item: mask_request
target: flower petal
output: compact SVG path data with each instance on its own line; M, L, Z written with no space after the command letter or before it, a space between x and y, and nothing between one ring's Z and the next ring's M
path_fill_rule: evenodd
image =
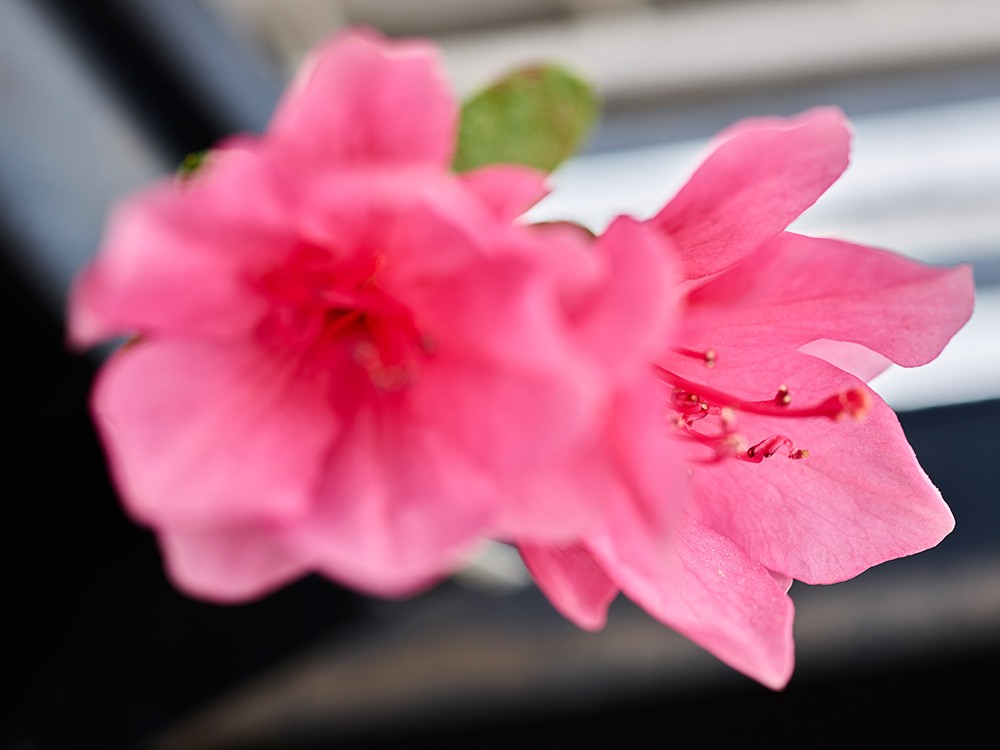
M523 167L505 164L496 164L461 174L459 178L462 184L493 210L497 218L506 221L514 221L549 193L546 183L547 174L539 171Z
M663 395L661 385L648 373L621 390L611 412L605 447L615 462L616 482L609 491L602 526L585 536L587 543L598 538L608 554L637 574L652 579L658 576L663 564L663 550L668 547L678 520L683 516L686 500L682 459L664 425L662 411L649 405L657 403Z
M574 312L578 325L578 334L602 361L619 370L619 376L631 377L637 367L646 368L655 348L666 338L676 312L676 294L669 283L674 280L674 270L668 262L669 255L663 239L645 230L641 224L627 217L620 217L597 239L592 252L602 265L604 282L594 286L592 293L576 305Z
M691 347L706 346L716 349L721 359L728 352L740 361L769 358L818 339L858 343L904 366L917 366L933 360L971 315L975 290L969 267L939 268L912 261L896 254L836 240L812 238L786 232L763 246L752 258L692 291L687 298L686 331L683 335Z
M850 135L847 123L839 110L831 108L811 110L788 120L774 118L752 120L732 128L679 192L650 222L655 229L666 234L677 247L685 279L699 278L724 270L745 258L762 243L774 237L817 200L847 167Z
M559 612L583 629L594 631L602 629L606 623L608 607L616 596L619 590L583 544L548 546L521 544L519 549L526 566L541 590Z
M454 569L478 540L479 535L488 524L497 490L494 481L467 460L463 446L423 424L420 419L407 419L399 404L369 402L359 407L328 454L316 491L320 501L310 516L284 530L284 542L314 564L317 570L345 584L377 595L398 596L413 594Z
M114 336L137 334L203 335L212 338L241 338L256 325L266 304L247 282L248 273L293 243L282 202L274 190L267 165L257 158L252 146L234 143L214 153L200 172L183 182L171 177L121 204L113 214L98 258L75 282L69 302L69 338L74 344L85 347Z
M780 689L787 683L793 668L792 628L794 609L783 585L767 569L750 558L733 542L690 519L682 519L675 527L672 542L664 553L664 567L654 576L643 575L623 564L600 543L593 548L596 558L626 595L655 617L734 668L774 689Z
M409 295L415 316L435 339L431 363L411 391L411 401L415 413L465 446L477 459L502 475L518 476L574 448L583 434L594 428L608 385L596 365L572 346L571 332L559 307L559 298L549 279L525 258L513 257L471 264L461 273L424 284Z
M568 454L594 426L598 413L597 395L586 375L579 384L556 369L543 368L533 369L521 363L498 362L484 359L447 357L444 350L433 368L428 367L409 395L415 417L448 435L481 465L504 477L518 478Z
M955 526L952 514L920 467L892 410L859 381L826 363L795 352L772 364L770 370L783 372L793 398L792 406L818 403L832 395L853 388L867 391L872 407L864 419L832 421L823 417L797 418L767 417L737 412L735 429L753 444L775 434L789 437L795 448L808 450L808 457L790 461L782 451L758 464L729 459L707 464L693 460L709 458L703 453L691 455L691 492L696 499L698 520L731 539L764 566L808 583L832 583L848 579L874 565L933 547ZM722 383L754 382L762 378L757 369L728 372Z
M262 527L249 526L204 530L161 530L157 536L170 578L178 588L192 596L218 602L243 602L259 598L307 573L309 568L282 547L273 531Z
M253 347L174 339L141 342L113 356L105 365L94 388L92 407L118 484L128 509L141 521L158 527L209 528L269 521L281 524L302 515L313 501L314 485L322 456L337 433L338 421L326 405L329 386L322 378L309 378L287 359Z
M531 461L530 470L507 472L506 496L497 509L489 536L504 540L534 540L540 543L561 543L579 538L599 519L606 506L616 495L618 479L614 467L602 445L591 442L578 448L556 453L543 462ZM528 448L534 441L527 440Z
M312 54L278 106L268 130L268 141L287 159L306 172L345 165L384 162L397 164L422 162L447 168L453 154L457 123L457 106L448 88L436 48L429 43L417 40L388 42L372 31L356 31L337 36Z

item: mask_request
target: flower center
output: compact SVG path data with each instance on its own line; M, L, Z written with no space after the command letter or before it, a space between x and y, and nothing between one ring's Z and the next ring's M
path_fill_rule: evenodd
M822 417L835 421L864 418L872 406L866 390L854 388L834 394L816 404L794 408L792 394L787 385L778 386L772 399L761 401L749 401L726 392L685 378L654 364L653 369L658 378L672 389L668 405L673 414L671 421L683 438L692 440L711 451L709 462L730 458L757 463L782 451L789 458L798 460L809 457L809 450L796 448L791 438L781 434L770 435L754 443L737 431L738 415L742 413L771 417L794 419ZM710 349L701 353L679 348L678 353L701 359L706 368L714 368L718 363L717 353ZM707 432L699 429L707 418L714 423Z
M419 373L421 361L433 352L434 341L418 329L411 310L379 286L379 273L385 260L377 254L338 260L325 250L304 244L294 250L285 265L260 277L258 287L274 304L267 328L281 341L289 342L304 354L322 356L347 350L353 363L362 369L376 388L388 391L401 389L414 381Z

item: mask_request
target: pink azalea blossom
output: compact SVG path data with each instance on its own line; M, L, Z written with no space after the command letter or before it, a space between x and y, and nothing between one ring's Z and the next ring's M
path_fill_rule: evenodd
M659 562L641 561L606 527L596 527L568 545L522 544L522 555L538 582L557 608L584 628L601 628L610 602L620 590L653 615L737 669L776 689L785 685L793 670L793 606L787 592L793 579L816 584L842 581L884 561L935 546L953 527L952 514L918 464L893 412L864 382L893 362L909 367L932 361L972 313L973 285L969 268L932 268L880 250L831 239L815 239L786 231L786 226L823 193L848 165L849 130L839 111L821 108L790 119L749 120L728 131L683 189L644 228L669 246L681 269L675 323L652 365L661 390L646 407L664 413L671 444L659 462L666 473L680 466L674 496L662 499L679 507L661 542Z
M70 304L70 336L80 347L125 334L137 338L106 362L93 392L93 410L122 499L135 519L156 530L172 580L186 592L217 600L250 599L311 571L379 595L410 594L448 572L485 535L565 541L602 518L623 477L607 448L616 433L656 443L661 425L627 404L631 383L648 380L648 357L673 313L666 301L669 263L658 240L628 220L596 244L566 227L526 227L513 220L545 193L541 175L515 166L494 166L457 177L450 169L458 113L433 50L422 42L391 42L360 31L338 38L317 52L283 99L265 135L232 139L212 151L205 166L188 179L169 179L127 200L113 215L100 256L78 279Z

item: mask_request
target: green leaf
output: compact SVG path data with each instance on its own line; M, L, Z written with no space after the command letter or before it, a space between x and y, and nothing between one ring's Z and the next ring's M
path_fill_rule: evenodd
M474 96L462 107L457 150L453 166L458 173L494 163L515 163L549 172L580 150L597 119L601 106L592 87L569 71L556 66L547 65L515 71Z
M207 149L190 153L186 155L178 166L176 172L176 176L182 180L186 180L194 176L205 164L210 154L210 150Z

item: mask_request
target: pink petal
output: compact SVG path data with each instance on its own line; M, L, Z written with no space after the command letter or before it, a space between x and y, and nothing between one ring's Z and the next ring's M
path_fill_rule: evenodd
M800 346L799 351L821 359L850 374L865 382L869 381L892 365L891 360L859 344L847 341L837 341L829 339L816 339Z
M307 567L279 544L273 531L260 527L249 526L206 530L161 530L157 536L170 578L174 585L189 595L217 602L242 602L257 599L294 580L307 572Z
M409 205L397 207L398 219L391 231L384 231L379 247L392 261L393 274L405 277L405 286L417 287L430 277L448 274L471 274L469 281L485 289L515 283L525 289L518 293L534 295L564 326L582 299L588 298L618 270L595 258L592 252L592 235L578 226L565 223L522 225L497 216L494 208L460 179L445 181L426 181L412 192ZM486 266L472 267L471 262L485 258L504 266L496 268L501 281L491 282L492 269ZM511 282L511 274L521 274L522 282ZM452 326L461 327L465 321L457 319ZM498 302L496 309L501 311L504 305Z
M477 541L490 518L497 491L494 480L468 461L463 447L415 419L407 419L403 406L389 401L375 399L359 405L327 457L315 492L320 499L312 514L284 530L284 542L324 574L350 586L378 595L397 596L413 594L454 569Z
M755 464L729 458L711 464L690 462L692 496L696 497L698 520L731 539L762 565L808 583L829 583L846 580L876 564L933 547L955 526L951 512L918 464L892 410L871 392L872 410L861 420L844 419L836 422L824 417L800 418L765 417L738 412L736 429L751 445L772 435L786 435L797 449L809 450L809 457L791 461L784 451ZM758 367L726 372L715 384L736 387L736 383L767 383L780 371L793 397L792 406L809 406L852 387L867 390L859 381L824 362L794 352L770 364L763 375ZM756 392L744 393L748 400L767 400L763 384ZM710 458L702 448L693 446L689 458Z
M530 470L506 472L505 496L497 509L489 531L489 536L504 540L534 540L547 543L560 543L578 538L597 522L608 503L616 496L618 479L613 465L602 445L586 442L578 448L557 453L541 463L530 461ZM533 445L533 440L526 440L528 446Z
M535 369L523 363L459 357L448 357L445 348L433 368L428 367L408 395L416 418L448 435L482 466L513 481L558 459L570 456L582 437L588 437L598 415L599 402L591 379L585 374L579 383L546 363Z
M521 544L519 549L526 566L541 590L558 611L581 628L592 631L601 630L606 623L608 607L618 593L618 588L583 545L577 544L558 547Z
M683 520L676 525L671 545L664 550L664 567L654 576L639 573L622 564L600 543L593 548L596 558L626 595L655 617L739 671L774 689L782 689L790 677L793 667L792 629L794 609L783 585L766 568L752 560L733 542L691 520Z
M247 282L246 273L286 249L292 242L283 205L272 186L267 167L252 150L234 144L215 153L200 173L183 183L171 178L127 200L114 211L98 258L75 282L69 304L69 337L77 346L87 346L111 337L129 334L193 334L216 338L241 338L258 323L266 304Z
M425 178L422 183L408 177L412 189L408 200L397 202L392 220L377 202L373 220L380 229L377 246L389 261L384 268L385 282L405 295L414 294L416 307L421 304L416 298L424 285L456 283L445 276L465 274L468 267L474 274L484 272L474 264L481 264L484 259L505 252L504 241L516 242L517 235L510 221L495 216L492 206L485 203L460 180L436 175L433 179ZM435 307L432 301L423 306Z
M603 411L605 421L568 458L550 458L537 470L518 474L496 522L500 538L516 538L520 544L560 544L602 533L619 558L638 570L655 571L661 566L661 549L683 507L683 468L673 441L664 428L661 411L648 407L662 396L662 386L645 371L634 382L625 383Z
M323 455L336 435L339 423L327 404L328 382L297 371L297 363L278 353L242 346L180 340L143 341L112 357L101 372L93 396L93 409L124 503L139 520L157 527L214 528L269 521L285 523L306 513L314 498L314 485Z
M653 579L663 567L664 550L668 548L677 524L684 512L686 500L685 467L668 430L664 429L663 412L654 406L662 400L662 386L645 372L643 376L620 390L612 411L605 447L616 464L616 483L609 491L601 527L590 532L585 539L589 542L598 538L606 553L638 575Z
M576 448L581 437L594 427L608 386L599 369L572 345L571 332L559 306L558 289L526 259L513 257L470 265L461 273L407 290L415 316L435 338L433 359L409 394L415 415L461 444L484 465L504 476L516 477Z
M551 428L548 417L541 418L542 428L531 428L531 448L542 461L537 470L517 473L521 480L499 523L517 538L556 541L579 537L598 511L605 513L617 539L634 554L656 557L655 549L671 504L663 502L674 487L669 458L671 452L658 411L647 408L659 395L659 386L650 376L648 363L653 344L662 338L674 308L670 305L669 274L660 243L631 219L619 219L586 258L572 254L568 260L595 260L589 290L577 293L568 313L575 324L570 332L584 350L616 379L615 394L606 404L597 403L597 422L585 422L585 440L564 457L544 451L543 437ZM540 417L573 392L572 388L557 385L558 394L544 396L545 403L532 407L531 414ZM565 371L583 373L581 365L569 360ZM565 416L556 422L563 428L573 425ZM520 521L530 519L530 526L515 526L514 516ZM543 355L534 355L535 367Z
M278 107L268 131L268 140L299 168L321 170L342 165L384 162L395 164L425 162L442 167L449 165L454 147L458 110L445 80L436 47L418 40L389 42L373 32L357 31L340 35L316 51L305 64Z
M762 243L774 237L817 200L847 167L850 133L840 110L829 108L811 110L788 120L773 118L752 121L731 129L676 196L651 221L652 226L667 235L678 248L684 278L700 278L728 268L745 258Z
M498 164L485 167L462 174L459 178L464 186L478 197L493 210L497 218L506 221L514 221L549 193L545 173L523 167L504 164Z
M762 247L752 258L693 291L688 298L685 338L690 346L716 348L721 358L729 348L731 356L745 362L750 357L764 359L818 339L853 342L862 345L904 366L917 366L933 360L972 313L974 286L969 267L938 268L913 261L892 253L830 239L817 239L786 232Z
M616 220L595 243L592 253L602 265L604 282L597 285L586 299L577 303L574 312L578 325L578 334L602 361L619 370L620 376L635 370L637 362L644 370L654 350L666 337L676 311L676 293L670 284L674 279L674 270L668 262L669 250L662 239L630 218L623 217Z
M333 255L356 254L364 249L386 260L379 272L380 283L403 295L446 274L459 273L471 262L502 255L520 256L531 274L546 275L542 251L548 247L525 228L513 225L509 218L496 214L500 207L490 201L506 199L498 195L480 195L476 190L502 190L507 177L514 183L509 186L513 192L530 187L520 183L534 181L512 168L496 172L484 170L480 186L468 174L460 177L421 165L342 167L324 173L281 179L281 191L288 196L290 217L301 240L329 250ZM586 255L586 245L576 238L573 248L578 260Z

